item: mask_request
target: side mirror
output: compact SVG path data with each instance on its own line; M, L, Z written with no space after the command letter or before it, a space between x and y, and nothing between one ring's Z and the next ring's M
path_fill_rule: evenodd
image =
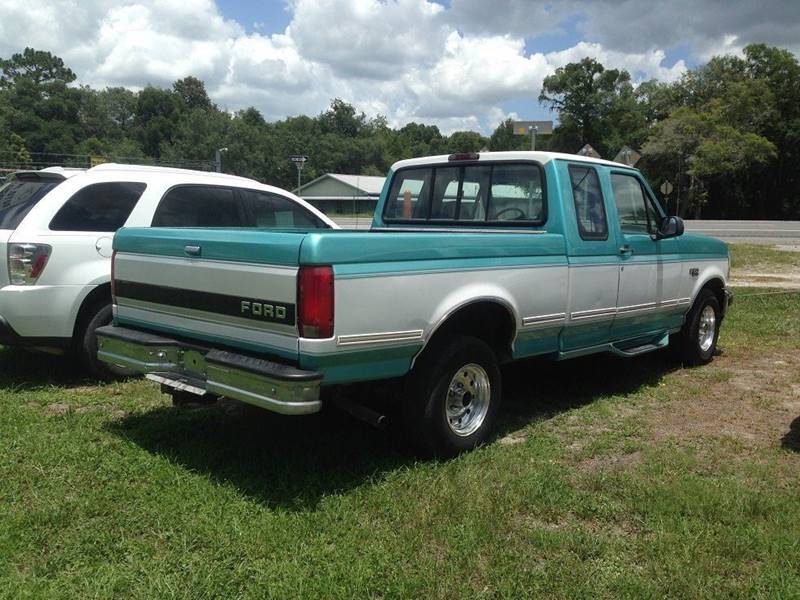
M680 217L674 216L663 217L656 235L656 239L663 239L681 236L684 232L684 222Z

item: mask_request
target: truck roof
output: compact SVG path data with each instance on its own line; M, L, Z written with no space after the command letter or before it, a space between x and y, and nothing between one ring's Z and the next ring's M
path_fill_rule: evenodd
M553 160L567 160L575 162L585 162L633 169L628 165L621 163L574 154L537 151L501 151L499 152L486 152L476 153L478 161L533 160L543 164ZM448 163L450 155L437 155L403 160L397 162L392 165L392 170L412 166L419 166L437 163Z

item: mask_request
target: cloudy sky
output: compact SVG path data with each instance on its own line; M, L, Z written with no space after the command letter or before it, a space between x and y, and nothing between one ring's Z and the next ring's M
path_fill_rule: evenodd
M254 105L269 119L321 112L335 96L350 101L369 114L385 114L393 126L413 120L438 124L443 130L478 129L489 132L507 115L534 119L550 117L536 102L543 78L559 66L591 55L607 66L626 68L638 80L656 77L668 81L714 54L737 51L750 42L764 42L800 52L800 0L677 0L662 2L631 0L278 0L0 0L0 56L7 57L27 46L56 52L77 74L80 82L98 87L164 85L191 74L204 80L214 101L230 111Z

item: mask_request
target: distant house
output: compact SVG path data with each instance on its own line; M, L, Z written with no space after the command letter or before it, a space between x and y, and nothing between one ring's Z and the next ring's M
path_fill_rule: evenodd
M385 181L384 177L341 174L334 174L330 173L321 176L295 190L294 193L326 213L371 214L375 208Z

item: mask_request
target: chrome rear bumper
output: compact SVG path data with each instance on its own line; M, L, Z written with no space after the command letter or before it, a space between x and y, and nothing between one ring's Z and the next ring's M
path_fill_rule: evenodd
M153 380L172 388L198 394L210 393L237 399L278 413L295 415L315 413L321 409L322 404L319 398L322 375L316 372L300 370L291 366L220 350L212 349L141 331L111 325L97 329L98 357L103 361L137 370Z

